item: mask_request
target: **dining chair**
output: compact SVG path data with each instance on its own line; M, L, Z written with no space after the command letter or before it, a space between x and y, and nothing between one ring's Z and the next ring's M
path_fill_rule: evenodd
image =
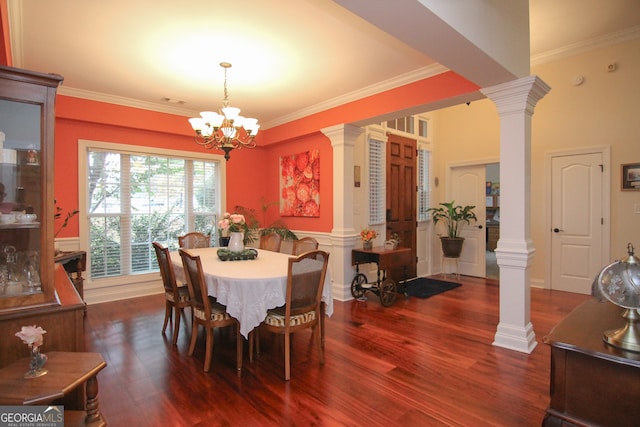
M192 335L188 353L189 357L193 355L198 334L199 324L204 327L206 335L206 345L204 367L204 371L208 372L210 368L214 337L214 329L218 327L236 326L236 363L237 375L241 377L243 344L239 322L226 312L226 307L219 303L212 297L208 296L208 290L205 281L200 256L194 256L186 249L179 249L190 295L192 301L193 319Z
M191 307L191 301L187 285L179 286L178 287L170 257L169 249L154 241L152 244L155 250L158 263L164 286L165 296L165 315L162 333L164 334L169 321L173 318L174 323L172 344L176 346L180 324L180 319L185 307Z
M202 233L198 232L190 232L186 234L178 237L179 248L189 249L202 248L210 247L210 235L206 235Z
M313 337L318 348L320 357L320 363L324 365L324 350L321 339L323 323L322 318L321 301L326 272L328 263L329 253L318 250L304 253L296 257L289 258L286 294L284 306L269 310L261 327L276 334L284 335L284 350L285 380L290 380L291 334L301 330L311 328ZM258 330L250 335L250 340L254 339L259 340ZM251 341L250 350L254 347Z
M296 256L309 251L318 250L318 242L315 238L311 237L305 237L298 240L294 240L292 246L292 255Z
M279 252L280 250L282 237L276 233L268 233L270 234L260 236L259 248L275 252Z

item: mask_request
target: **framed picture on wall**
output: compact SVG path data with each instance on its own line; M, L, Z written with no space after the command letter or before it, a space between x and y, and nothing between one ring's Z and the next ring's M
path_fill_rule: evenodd
M320 217L320 165L319 150L316 149L287 156L280 157L280 215L285 216L310 217Z
M635 163L631 164L621 164L621 176L622 180L621 187L622 190L640 190L640 163Z

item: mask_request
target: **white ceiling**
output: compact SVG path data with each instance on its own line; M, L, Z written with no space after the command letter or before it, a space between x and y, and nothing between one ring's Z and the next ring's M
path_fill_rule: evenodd
M443 68L422 52L408 46L330 0L238 0L222 2L208 0L108 0L8 0L14 66L62 75L65 79L60 93L193 116L200 110L218 110L223 94L223 71L218 64L224 60L233 64L228 73L229 98L233 106L241 107L243 115L256 117L267 128L338 104L441 72ZM640 0L530 0L531 55L533 64L611 40L638 36L640 32ZM185 103L172 105L163 98ZM448 40L437 40L441 45Z

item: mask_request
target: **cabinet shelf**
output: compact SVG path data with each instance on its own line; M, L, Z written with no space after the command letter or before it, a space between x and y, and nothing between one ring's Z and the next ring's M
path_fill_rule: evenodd
M32 222L30 223L18 223L0 224L0 229L35 229L40 228L40 222Z

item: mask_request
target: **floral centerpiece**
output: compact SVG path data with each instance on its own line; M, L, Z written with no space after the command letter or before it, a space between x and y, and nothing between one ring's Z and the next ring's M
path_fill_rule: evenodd
M229 237L229 236L233 237L231 233L242 233L242 243L243 245L251 242L252 238L252 231L245 219L244 215L236 213L231 214L227 212L223 214L222 218L218 222L218 229L222 238Z
M361 240L363 241L363 248L366 249L371 249L373 246L373 239L375 239L378 235L378 234L375 230L369 229L363 229L360 233Z
M43 368L48 356L40 353L40 347L43 343L43 335L47 332L41 328L43 327L32 325L34 326L23 326L20 331L14 335L18 337L23 341L23 343L29 346L31 353L29 371L23 376L26 378L35 378L45 374L49 371Z

